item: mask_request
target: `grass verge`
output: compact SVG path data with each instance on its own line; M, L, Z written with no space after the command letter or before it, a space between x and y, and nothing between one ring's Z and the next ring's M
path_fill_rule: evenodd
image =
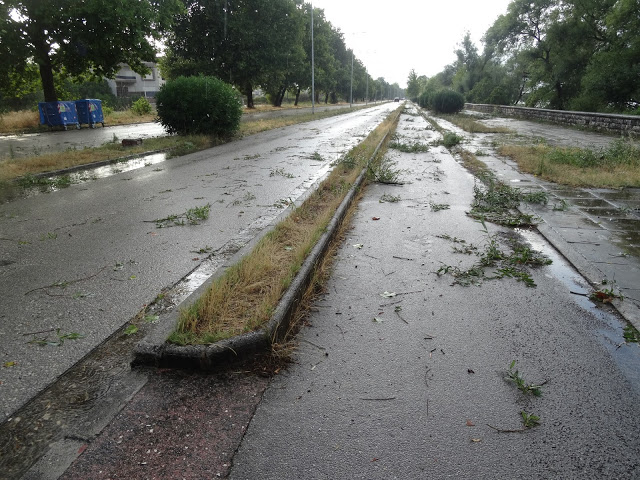
M443 114L437 115L441 118L457 126L470 133L513 133L513 131L505 127L492 127L478 122L475 117L461 113L451 115Z
M620 139L612 143L610 147L605 150L596 151L582 148L554 147L543 145L524 146L516 145L503 145L498 148L498 154L512 158L517 163L521 170L540 177L546 180L565 185L604 188L640 187L640 148L629 141Z
M221 142L205 136L192 136L182 137L172 136L155 138L145 140L144 144L131 147L123 147L116 139L99 147L48 153L26 157L14 158L7 158L0 161L0 181L8 181L21 177L43 173L106 161L115 161L124 157L159 150L168 150L171 155L176 156L182 155L211 147Z
M146 139L143 144L131 147L122 147L118 138L114 137L113 141L99 147L48 153L22 157L0 159L0 181L9 181L19 177L43 173L105 161L115 161L126 156L141 154L146 152L160 150L167 150L170 156L175 157L206 149L229 141L230 139L215 138L204 135L192 135L190 136L171 136ZM322 119L347 113L374 105L325 111L291 116L266 119L252 119L249 113L242 123L234 139L268 130L305 122Z
M396 127L398 116L398 110L380 125L361 143L345 155L335 166L330 174L302 205L294 210L257 244L253 250L239 262L228 269L221 277L214 281L206 292L190 306L181 311L176 329L167 340L178 345L195 344L208 344L260 328L268 322L276 308L280 299L291 283L315 244L325 230L334 213L384 136Z
M40 124L39 114L37 110L22 110L7 113L0 115L0 133L5 134L16 134L40 132L45 132L49 130L48 126ZM130 110L107 112L104 115L105 124L110 126L117 125L152 122L157 117L155 112L145 115L139 115Z

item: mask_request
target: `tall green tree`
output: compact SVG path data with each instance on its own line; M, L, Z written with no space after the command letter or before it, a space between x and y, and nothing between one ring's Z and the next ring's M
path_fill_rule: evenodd
M614 2L606 12L601 12L597 19L593 18L590 24L594 37L598 42L598 47L591 58L581 81L582 89L581 94L573 103L573 108L584 110L595 110L604 111L612 109L619 111L640 111L640 34L640 2L636 0L619 0Z
M182 7L180 0L121 0L117 2L106 2L102 0L0 0L0 13L4 17L0 26L0 87L10 88L7 79L28 71L30 62L37 66L46 102L58 100L53 76L60 73L71 76L90 75L96 77L112 77L117 72L120 63L128 63L136 72L145 73L149 71L142 62L155 60L154 39L159 39L170 25L173 17Z
M414 69L412 69L409 74L407 81L407 95L412 101L416 101L420 93L420 83L418 79L418 76Z
M167 59L163 63L163 72L170 78L180 75L190 75L205 73L217 76L234 85L246 96L248 108L254 107L252 90L261 85L275 97L289 84L297 67L305 61L303 43L304 29L303 4L301 0L187 0L185 14L177 18L174 31L169 37Z

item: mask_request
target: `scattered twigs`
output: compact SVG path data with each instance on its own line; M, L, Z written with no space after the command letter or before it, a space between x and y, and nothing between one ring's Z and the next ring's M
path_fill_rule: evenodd
M496 427L489 424L487 424L487 426L501 433L521 433L527 431L527 427L523 427L519 429L512 429L514 430L508 429L501 429Z
M64 282L57 282L53 284L41 287L38 287L28 291L24 294L25 296L31 293L39 290L43 290L56 287L61 288L66 288L66 286L74 284L79 282L88 280L95 277L100 273L108 267L106 265L99 270L95 273L89 276L77 279Z
M49 329L40 331L24 333L22 334L23 336L36 335L40 334L53 332L57 330L54 328Z
M321 350L326 351L326 348L318 345L314 343L304 339L302 339L300 340L311 345Z

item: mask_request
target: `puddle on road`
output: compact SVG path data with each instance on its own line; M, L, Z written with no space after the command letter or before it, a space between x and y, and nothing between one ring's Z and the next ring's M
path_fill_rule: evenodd
M640 394L640 372L636 367L640 362L640 347L636 344L630 343L624 344L623 330L628 324L621 316L610 307L596 305L588 297L580 294L588 295L591 291L588 282L584 279L580 275L558 252L537 233L520 229L516 229L533 247L552 260L552 264L547 267L553 276L562 282L570 292L575 292L579 295L571 295L572 300L581 308L594 316L600 321L600 325L594 332L598 341L607 351L616 364L623 375L629 382L635 391Z
M582 207L597 208L609 208L609 209L613 207L613 205L605 200L596 198L579 198L573 199L571 201L572 204Z
M13 182L3 186L0 190L0 203L5 203L20 198L32 197L39 194L56 192L72 185L82 184L87 182L109 177L115 175L146 167L150 167L156 164L166 161L168 155L164 152L151 154L122 161L115 161L108 164L97 167L85 168L66 174L56 175L45 177L42 185L38 185L25 188Z

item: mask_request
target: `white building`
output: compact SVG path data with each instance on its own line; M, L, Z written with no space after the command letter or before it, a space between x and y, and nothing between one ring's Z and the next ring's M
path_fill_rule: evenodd
M134 97L143 96L149 98L153 98L165 82L161 75L156 63L148 62L144 62L144 65L148 67L151 71L148 75L142 76L136 73L127 65L123 64L114 79L106 79L113 93L118 97Z

